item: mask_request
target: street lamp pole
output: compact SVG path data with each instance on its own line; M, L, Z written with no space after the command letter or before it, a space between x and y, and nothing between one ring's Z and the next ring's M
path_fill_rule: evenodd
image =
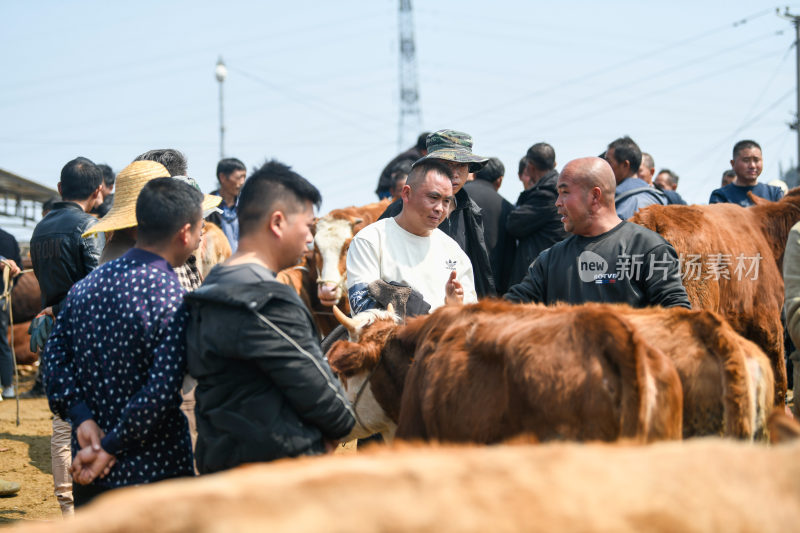
M216 65L215 72L216 79L219 83L219 106L220 128L220 159L224 159L224 135L225 131L224 120L223 95L223 83L227 76L227 69L221 56L220 56Z

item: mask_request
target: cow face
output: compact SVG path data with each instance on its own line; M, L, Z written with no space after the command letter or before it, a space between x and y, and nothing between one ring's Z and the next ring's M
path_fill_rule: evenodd
M346 440L364 438L377 433L383 434L385 440L392 440L397 427L397 410L394 405L399 406L399 394L396 398L387 398L385 393L393 388L387 381L392 381L386 370L384 355L386 342L398 326L399 317L391 310L370 310L360 313L350 320L334 306L334 313L349 331L349 340L335 342L327 354L329 364L341 381L347 397L353 406L357 416L357 423Z
M326 306L334 306L338 304L342 297L345 284L345 264L347 249L352 238L354 222L344 219L327 216L317 220L316 233L314 239L316 260L318 272L317 289L318 297L321 303Z

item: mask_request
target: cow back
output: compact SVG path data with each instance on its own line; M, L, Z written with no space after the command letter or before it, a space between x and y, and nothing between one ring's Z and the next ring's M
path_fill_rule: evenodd
M471 306L441 308L424 320L418 318L412 325L415 341L414 362L407 374L400 409L397 437L492 443L522 433L533 433L538 439L614 440L623 436L644 441L681 437L682 395L678 375L671 363L664 355L641 340L632 326L624 320L591 306L559 309L541 307L537 310L498 301L485 301ZM410 332L400 327L396 336L401 339Z
M630 321L646 341L659 349L672 360L680 376L683 392L683 434L685 438L698 436L721 435L745 439L766 439L766 418L770 410L774 384L768 359L760 348L735 332L727 322L717 314L707 310L667 309L659 308L633 309L626 306L615 306L615 311Z

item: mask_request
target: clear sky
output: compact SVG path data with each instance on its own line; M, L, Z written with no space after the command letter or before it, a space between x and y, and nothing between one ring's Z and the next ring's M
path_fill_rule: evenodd
M320 188L324 198L323 210L371 202L379 171L398 151L398 0L258 2L150 1L5 1L0 2L0 167L54 187L64 163L79 155L110 164L117 173L142 151L173 146L188 155L189 173L209 192L215 185L214 169L219 158L218 86L213 70L220 54L230 69L225 85L226 155L241 158L250 169L273 157L288 163ZM544 140L554 146L560 168L572 158L599 154L614 138L627 134L654 156L657 168L669 167L681 176L678 191L690 202L705 203L730 160L733 143L749 137L763 144L765 167L760 181L772 180L796 162L796 136L787 126L796 109L794 27L775 13L775 5L749 1L564 1L560 2L435 0L413 2L423 129L454 128L473 134L477 154L500 157L508 171L500 192L513 202L521 190L516 174L517 162L531 144ZM800 4L788 4L798 14Z

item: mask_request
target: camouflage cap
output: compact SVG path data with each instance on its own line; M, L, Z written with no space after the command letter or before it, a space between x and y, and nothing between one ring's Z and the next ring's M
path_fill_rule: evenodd
M480 170L487 162L489 158L478 156L472 153L472 149L473 141L471 136L465 133L448 129L443 129L435 132L428 135L426 142L428 153L414 163L414 166L422 161L430 159L439 159L443 160L469 164L469 171L474 173Z

